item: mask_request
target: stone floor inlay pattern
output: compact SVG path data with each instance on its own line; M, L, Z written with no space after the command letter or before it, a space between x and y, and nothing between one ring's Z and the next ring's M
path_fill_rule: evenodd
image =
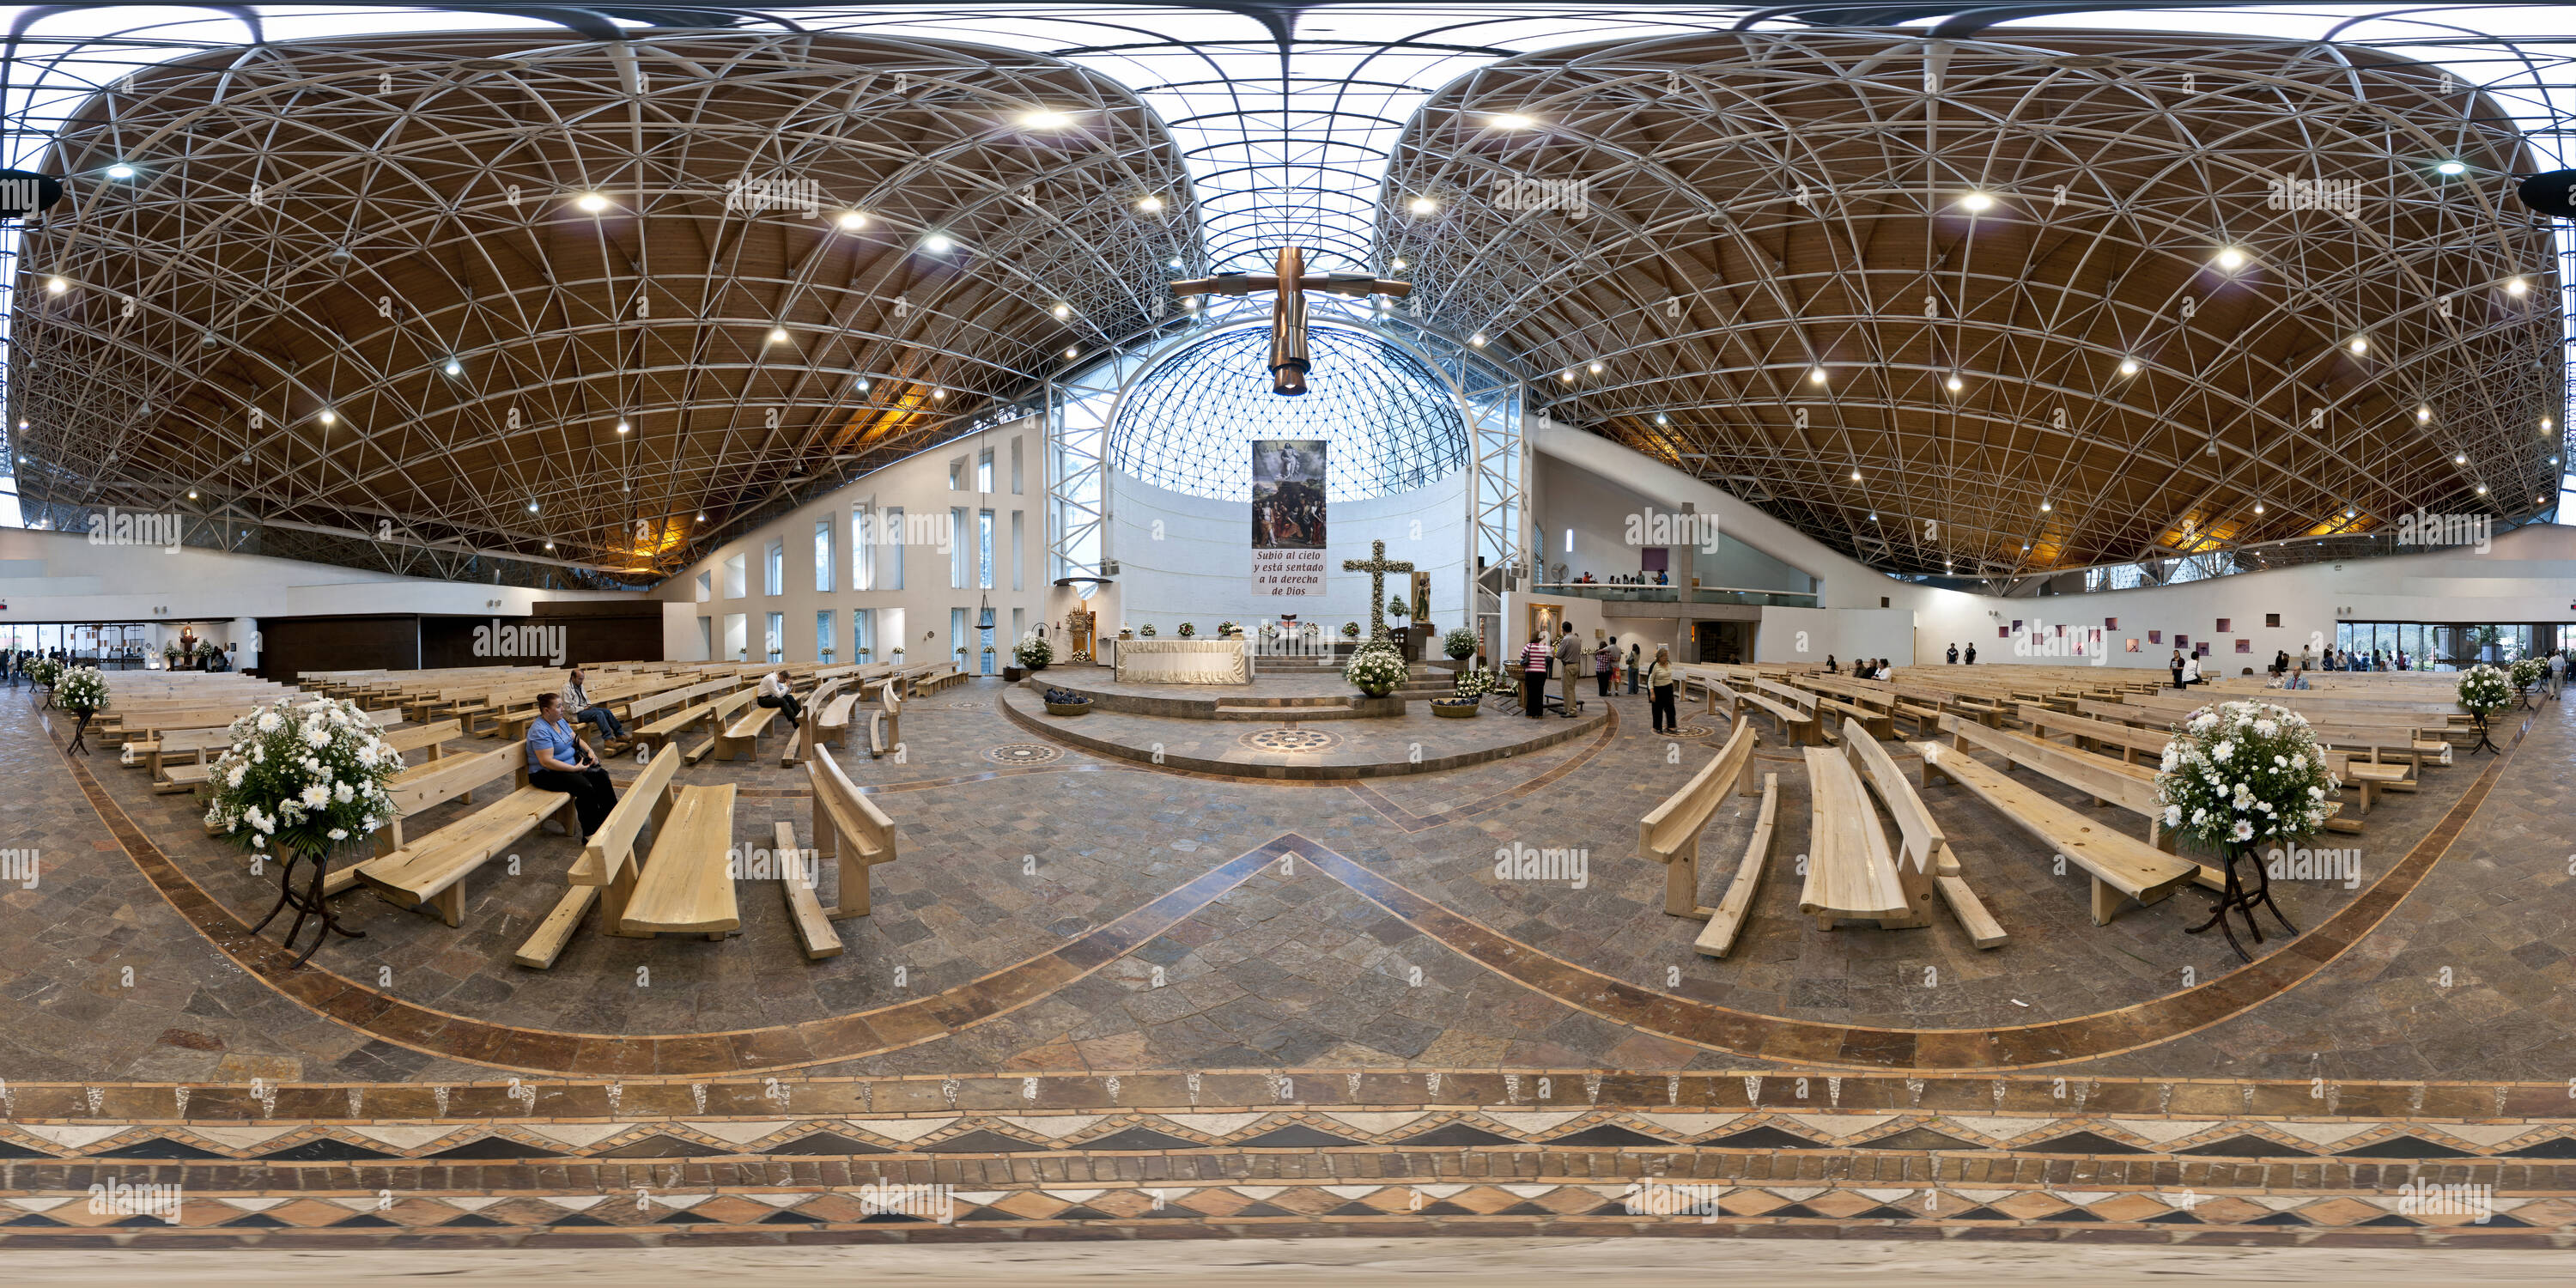
M1311 729L1265 729L1245 733L1237 740L1245 746L1256 750L1292 754L1318 753L1338 746L1342 740L1336 735Z

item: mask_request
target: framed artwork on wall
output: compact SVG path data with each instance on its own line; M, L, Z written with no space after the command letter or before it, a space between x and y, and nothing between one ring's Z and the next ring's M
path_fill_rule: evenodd
M2240 638L2235 641L2235 652L2239 654L2249 654L2252 650L2250 639Z
M2150 630L2147 634L2147 639L2150 644L2156 644L2160 645L2162 642L2162 632L2158 630Z
M2232 619L2226 618L2216 619L2215 634L2224 635L2231 631Z
M2141 653L2140 641L2136 638L2132 637L2125 640L2125 651L2129 653Z

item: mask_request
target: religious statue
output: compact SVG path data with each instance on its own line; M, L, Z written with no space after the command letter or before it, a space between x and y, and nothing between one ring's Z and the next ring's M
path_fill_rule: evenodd
M1305 375L1310 366L1307 343L1308 313L1304 292L1310 289L1359 298L1377 294L1400 298L1410 295L1410 282L1384 280L1362 273L1304 274L1301 247L1282 247L1273 274L1220 273L1214 277L1173 282L1172 289L1177 297L1212 294L1244 296L1261 291L1276 291L1272 317L1272 343L1267 365L1274 378L1274 393L1287 397L1306 393Z
M1069 612L1065 624L1071 638L1070 652L1076 656L1092 653L1094 643L1095 613L1086 609L1076 608Z

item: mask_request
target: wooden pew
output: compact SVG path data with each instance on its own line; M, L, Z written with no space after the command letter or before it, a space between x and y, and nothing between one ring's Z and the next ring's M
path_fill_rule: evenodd
M1919 885L1928 884L1943 900L1977 949L1990 949L2004 943L2008 935L1973 892L1943 832L1883 746L1853 723L1846 723L1842 743L1856 776L1873 788L1897 826L1900 843L1895 858L1898 877L1912 897Z
M652 824L657 841L672 805L670 785L679 767L679 751L666 744L630 785L568 872L569 888L512 958L516 964L535 969L549 969L595 900L602 903L601 932L624 937L623 918L634 889L640 863L633 850L646 824Z
M899 725L900 710L904 699L899 686L890 682L878 688L879 709L870 712L869 733L869 752L872 759L881 758L896 751L901 745Z
M1918 897L1898 875L1884 830L1845 754L1822 747L1806 747L1803 754L1808 771L1811 814L1807 873L1799 901L1800 913L1814 917L1820 930L1834 930L1837 920L1873 920L1883 930L1928 925L1929 883Z
M2080 750L2090 743L2099 748L2116 748L2123 764L2135 763L2140 753L2158 765L2171 733L2125 725L2081 714L2065 715L2026 705L2021 708L2022 719L2031 726L2034 735L2044 738L2053 733L2067 735ZM2351 752L2321 746L2331 772L2343 785L2357 791L2361 813L2366 816L2379 792L2415 790L2412 765L2355 761ZM2330 818L2326 826L2336 831L2358 831L2362 825L2356 820Z
M753 705L756 693L753 689L745 688L727 694L709 703L705 714L709 736L706 740L684 754L684 761L689 765L695 765L716 749L729 723L738 718L743 711Z
M1927 741L1913 745L1922 756L1927 787L1936 774L1960 784L2041 843L2086 870L2091 880L2090 912L2096 925L2108 924L2124 896L2145 905L2160 902L2182 885L2199 879L2202 866L2108 829L1977 761L1965 751Z
M1722 748L1690 780L1639 820L1639 854L1666 865L1665 912L1670 915L1708 919L1715 911L1698 905L1700 835L1720 804L1731 794L1748 793L1757 737L1750 723L1738 721Z
M843 680L837 675L820 681L804 699L804 717L798 727L792 730L781 752L780 767L792 767L802 755L810 755L823 738L822 724L827 705L837 700Z
M818 860L834 863L837 873L837 904L820 910L820 917L831 920L870 915L869 871L873 866L898 861L895 826L847 777L831 756L818 756L806 760L813 801L810 827ZM819 956L816 941L807 939L807 955ZM796 888L786 892L792 906L800 897ZM810 920L800 912L794 920L802 927ZM802 897L815 898L809 887Z
M853 692L844 691L836 693L827 704L818 704L816 715L814 741L809 745L808 754L813 754L812 748L818 746L846 748L848 727L858 695Z
M1753 691L1739 691L1713 678L1704 681L1711 695L1713 709L1715 699L1722 698L1728 701L1735 716L1740 716L1744 707L1750 705L1771 715L1780 726L1787 744L1794 747L1819 744L1821 740L1815 717L1794 706Z
M384 733L380 735L398 755L427 748L430 763L444 756L443 742L458 736L458 722L449 720L415 728ZM201 757L196 763L168 767L164 778L155 784L155 791L161 793L195 790L212 782L213 758ZM229 743L218 737L213 747L228 747ZM370 713L389 717L394 713L387 711ZM165 745L172 735L164 735ZM221 735L225 731L210 731Z
M1777 817L1778 799L1778 775L1765 773L1756 824L1743 857L1719 904L1713 909L1694 909L1694 914L1706 913L1709 921L1694 941L1694 951L1716 958L1725 958L1751 917L1752 903L1764 874Z
M731 784L680 787L667 815L657 821L654 843L619 922L627 934L691 933L719 941L741 926L733 878L732 826L736 787Z
M524 745L513 744L487 753L446 758L394 790L397 817L389 825L394 849L349 870L352 876L397 903L433 906L450 927L461 925L465 877L557 813L571 808L572 796L529 786ZM429 834L405 842L399 819L503 777L512 777L517 785L500 799Z
M757 740L768 728L779 709L775 707L759 705L755 697L755 702L742 710L715 738L715 757L723 761L755 759Z

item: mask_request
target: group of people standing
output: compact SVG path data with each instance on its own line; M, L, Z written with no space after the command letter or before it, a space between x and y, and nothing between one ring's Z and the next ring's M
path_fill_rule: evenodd
M1679 728L1675 700L1675 678L1667 646L1658 644L1650 661L1639 642L1631 642L1623 655L1615 639L1596 629L1596 645L1587 652L1574 625L1566 623L1552 644L1543 630L1533 631L1520 659L1521 687L1526 717L1539 718L1545 714L1546 690L1551 671L1560 677L1562 716L1575 719L1579 705L1574 691L1579 676L1588 670L1596 681L1596 696L1607 699L1623 676L1628 694L1637 694L1643 686L1649 694L1656 732Z

